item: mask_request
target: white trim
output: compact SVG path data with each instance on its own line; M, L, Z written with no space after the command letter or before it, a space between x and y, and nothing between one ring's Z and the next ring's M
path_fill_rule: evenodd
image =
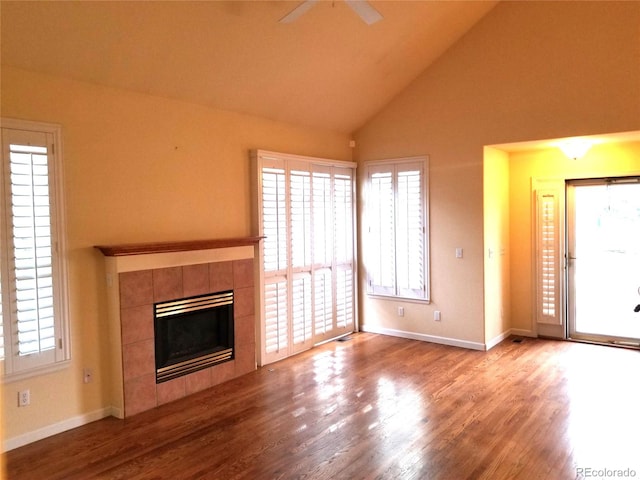
M27 370L14 373L6 374L0 378L0 384L7 384L36 376L39 376L51 373L65 369L69 367L72 359L62 360L63 361L43 365Z
M481 343L462 340L446 337L435 336L431 335L386 328L374 326L362 325L361 327L361 331L371 333L381 334L403 338L423 341L468 349L484 351L485 349L485 344Z
M510 329L510 333L511 335L528 337L533 338L537 338L538 336L535 332L531 330L519 329L512 329L514 328Z
M429 161L429 155L418 155L420 156L400 157L388 159L368 160L364 161L365 167L372 165L399 164L404 163L422 162Z
M251 153L252 158L256 159L267 160L279 159L280 160L288 160L296 162L303 161L319 165L357 169L357 163L355 162L335 160L322 158L305 156L293 154L281 153L263 150L253 150Z
M116 272L120 273L181 266L188 265L210 263L254 258L254 246L239 246L237 247L229 247L199 250L195 250L178 252L165 252L153 254L135 255L108 257L114 259Z
M371 272L367 265L370 259L380 253L378 238L362 240L372 249L368 254L365 248L362 261L366 272L366 292L368 296L375 297L416 301L427 304L431 302L430 273L430 238L429 167L430 157L426 155L417 156L365 161L364 184L362 188L365 201L363 211L363 225L361 229L365 236L376 235L371 233L372 225L378 224L371 216L373 208L370 204L373 197L371 191L371 180L373 173L391 173L393 210L392 217L392 255L396 258L401 249L396 244L398 237L396 228L398 219L399 174L412 166L420 170L420 186L422 199L423 243L423 250L422 254L424 263L422 274L423 287L419 290L402 289L398 285L398 262L394 260L392 269L393 285L378 285L373 283Z
M6 452L63 432L85 425L110 416L117 416L118 410L111 407L105 407L105 408L73 417L51 425L11 438L5 439L2 444L2 452Z
M509 329L504 332L498 335L485 343L485 350L487 351L491 349L503 341L511 335L512 335L512 333L511 329Z
M534 338L538 337L532 330L516 329L510 329L493 338L488 342L484 343L473 342L446 337L436 336L374 326L361 325L360 331L423 341L475 350L488 351L512 335Z

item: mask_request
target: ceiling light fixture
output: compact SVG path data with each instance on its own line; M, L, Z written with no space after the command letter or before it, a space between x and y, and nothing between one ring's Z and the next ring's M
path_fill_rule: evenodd
M379 12L365 0L344 0L344 3L350 7L367 25L371 25L377 22L383 18ZM305 0L278 21L281 23L292 23L309 10L319 1L317 0Z
M573 160L577 160L583 157L586 153L592 146L592 142L589 141L583 138L573 138L562 141L557 145L567 157Z

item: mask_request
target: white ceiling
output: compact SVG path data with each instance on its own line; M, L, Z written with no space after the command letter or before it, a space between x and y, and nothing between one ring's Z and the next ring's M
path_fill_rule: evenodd
M301 2L287 1L115 1L31 2L3 0L1 4L2 63L21 68L269 118L290 123L351 133L359 128L441 55L495 5L494 1L370 1L384 19L368 27L343 1L321 1L294 23L284 24L277 22Z

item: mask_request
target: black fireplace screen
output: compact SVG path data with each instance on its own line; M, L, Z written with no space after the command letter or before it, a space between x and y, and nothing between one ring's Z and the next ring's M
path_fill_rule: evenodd
M191 373L234 358L233 290L192 297L155 304L155 346L156 382L160 383L186 374Z

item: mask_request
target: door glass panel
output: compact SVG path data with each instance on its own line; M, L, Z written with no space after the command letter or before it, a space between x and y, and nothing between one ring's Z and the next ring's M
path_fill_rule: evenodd
M573 336L593 336L606 340L640 340L640 312L634 311L640 303L640 184L635 182L575 186L574 197L574 218L573 247L570 262L570 279L573 283L574 303Z

